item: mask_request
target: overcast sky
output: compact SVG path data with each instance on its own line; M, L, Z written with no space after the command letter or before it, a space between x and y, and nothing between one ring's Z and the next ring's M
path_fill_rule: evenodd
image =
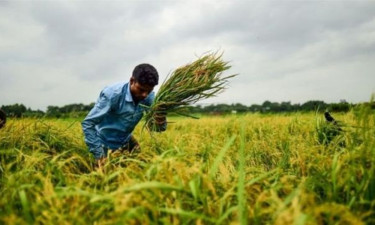
M338 102L342 99L353 102L369 101L375 90L375 1L222 1L218 0L206 1L158 1L0 1L0 105L22 103L28 107L45 110L48 105L61 106L72 103L90 103L96 100L102 88L113 83L129 80L133 69L137 64L146 62L154 65L159 72L161 82L174 69L192 61L207 51L224 51L223 58L233 66L226 74L239 73L230 83L226 91L217 97L204 101L204 103L241 103L246 105L259 104L267 100L281 102L303 103L309 100L323 100L327 102Z

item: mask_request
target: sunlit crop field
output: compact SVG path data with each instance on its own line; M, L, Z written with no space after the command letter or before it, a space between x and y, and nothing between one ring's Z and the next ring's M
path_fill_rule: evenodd
M167 132L150 135L147 130L142 131L142 123L136 128L135 136L139 141L142 149L140 153L115 157L109 156L109 161L101 170L93 168L94 160L85 147L79 119L60 120L32 119L8 120L6 127L0 130L0 223L9 224L368 224L375 223L375 113L363 108L349 113L334 115L344 124L342 132L331 135L334 128L328 126L321 114L310 114L268 115L255 114L203 117L198 120L187 118L170 118Z

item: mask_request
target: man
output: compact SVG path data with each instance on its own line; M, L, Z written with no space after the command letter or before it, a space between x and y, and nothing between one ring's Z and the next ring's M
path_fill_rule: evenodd
M158 72L151 64L140 64L134 68L132 76L129 82L116 84L107 87L102 90L98 99L94 107L89 113L82 123L83 130L85 137L85 141L89 148L89 150L94 156L99 167L104 163L109 149L116 151L133 151L140 148L138 143L131 133L137 124L141 119L145 110L151 105L154 99L154 94L153 89L158 83ZM157 131L165 131L166 127L166 119L164 115L158 117L156 124Z

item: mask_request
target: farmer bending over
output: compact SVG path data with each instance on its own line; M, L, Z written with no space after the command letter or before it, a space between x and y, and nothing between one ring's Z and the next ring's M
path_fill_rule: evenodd
M90 151L94 156L99 167L105 162L108 150L123 152L126 151L132 152L141 148L132 134L132 132L137 124L141 119L145 110L152 104L154 97L153 89L158 83L158 72L151 64L140 64L134 68L132 76L129 82L125 82L106 87L102 90L98 99L95 105L91 110L82 123L83 130L85 137L85 141ZM158 115L155 126L156 131L165 131L166 127L166 119L165 115Z

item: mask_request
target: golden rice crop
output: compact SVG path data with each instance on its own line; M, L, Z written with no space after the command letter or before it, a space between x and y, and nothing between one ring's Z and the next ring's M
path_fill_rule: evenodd
M372 110L363 109L349 113L337 115L337 119L358 128L346 128L342 138L345 144L334 141L321 143L318 131L323 125L323 117L312 113L305 114L275 115L250 114L213 117L204 116L198 122L189 118L170 118L179 122L171 124L166 132L155 134L154 138L141 132L141 127L136 127L135 136L139 139L142 150L139 154L110 157L103 170L97 170L92 167L94 160L86 148L79 120L56 120L10 119L4 128L0 130L0 224L7 224L370 224L375 222L375 114Z

